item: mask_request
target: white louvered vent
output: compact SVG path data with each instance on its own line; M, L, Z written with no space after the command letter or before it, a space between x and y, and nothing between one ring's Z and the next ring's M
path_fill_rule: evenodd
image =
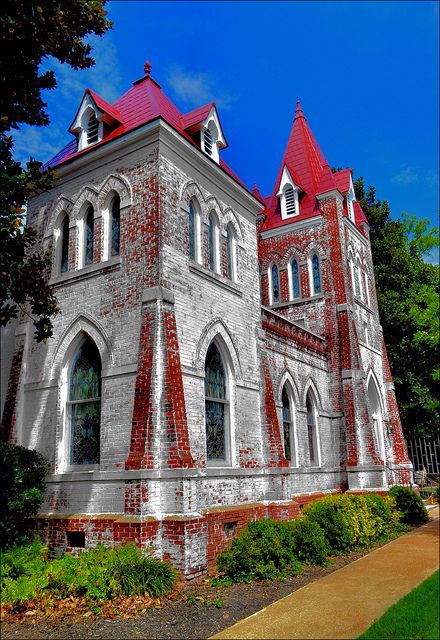
M291 215L295 215L296 211L295 200L295 196L293 188L289 186L285 190L286 215L290 216Z
M87 144L91 144L98 141L98 137L99 123L97 119L95 114L93 113L90 118L88 122L87 131Z
M208 155L212 155L212 137L211 133L209 129L204 130L204 147L205 151Z

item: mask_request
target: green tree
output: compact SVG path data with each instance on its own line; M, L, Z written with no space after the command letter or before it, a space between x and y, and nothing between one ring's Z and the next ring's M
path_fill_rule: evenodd
M45 58L52 57L77 69L89 68L94 64L90 45L83 40L88 34L103 35L112 25L106 18L105 0L4 0L0 17L0 35L2 51L0 68L0 326L5 326L21 309L32 316L37 341L45 340L52 335L52 319L59 311L56 298L48 282L50 254L43 251L35 231L24 224L24 207L29 198L42 190L49 190L57 177L53 170L43 171L41 163L31 158L24 168L13 159L13 140L9 134L21 124L44 126L49 125L49 118L42 95L42 90L53 89L58 85L53 71L40 72L40 65Z
M440 415L438 347L439 339L439 266L426 263L424 259L431 249L438 245L438 229L431 226L428 220L409 216L404 213L396 220L392 219L388 201L377 200L374 186L365 187L361 176L355 183L356 195L367 217L371 227L370 236L380 314L404 430L406 437L422 435L438 437Z

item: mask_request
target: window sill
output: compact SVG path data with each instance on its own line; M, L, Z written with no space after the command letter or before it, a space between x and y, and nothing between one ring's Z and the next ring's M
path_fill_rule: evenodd
M243 294L239 286L231 281L226 279L222 276L202 266L194 261L189 260L189 270L194 273L196 273L211 282L212 282L238 296L242 297Z
M270 309L274 309L287 307L293 305L298 305L307 302L316 301L324 298L324 294L320 293L313 296L303 298L299 298L291 300L270 305Z
M115 270L121 267L121 256L115 256L104 262L95 263L74 271L69 271L50 279L49 285L57 286L75 282L92 277L103 272Z
M354 301L367 311L372 314L373 314L373 311L366 303L356 296L354 296Z

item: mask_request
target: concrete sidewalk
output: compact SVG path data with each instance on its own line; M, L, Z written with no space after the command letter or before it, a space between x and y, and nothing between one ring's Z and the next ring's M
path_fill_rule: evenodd
M439 566L439 507L430 510L430 523L395 540L337 571L311 583L214 636L219 639L291 639L295 638L330 639L356 638L364 631L392 605L431 575Z

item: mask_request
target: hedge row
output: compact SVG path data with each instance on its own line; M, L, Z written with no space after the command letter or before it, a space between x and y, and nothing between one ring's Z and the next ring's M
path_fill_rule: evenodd
M316 500L304 508L301 518L293 521L278 521L267 519L249 523L224 551L217 556L217 568L222 575L235 582L244 582L269 578L282 578L289 574L302 573L302 564L325 565L330 557L356 550L362 549L405 530L407 524L423 524L428 518L422 499L416 493L403 487L395 487L386 497L375 494L357 495L333 495Z

